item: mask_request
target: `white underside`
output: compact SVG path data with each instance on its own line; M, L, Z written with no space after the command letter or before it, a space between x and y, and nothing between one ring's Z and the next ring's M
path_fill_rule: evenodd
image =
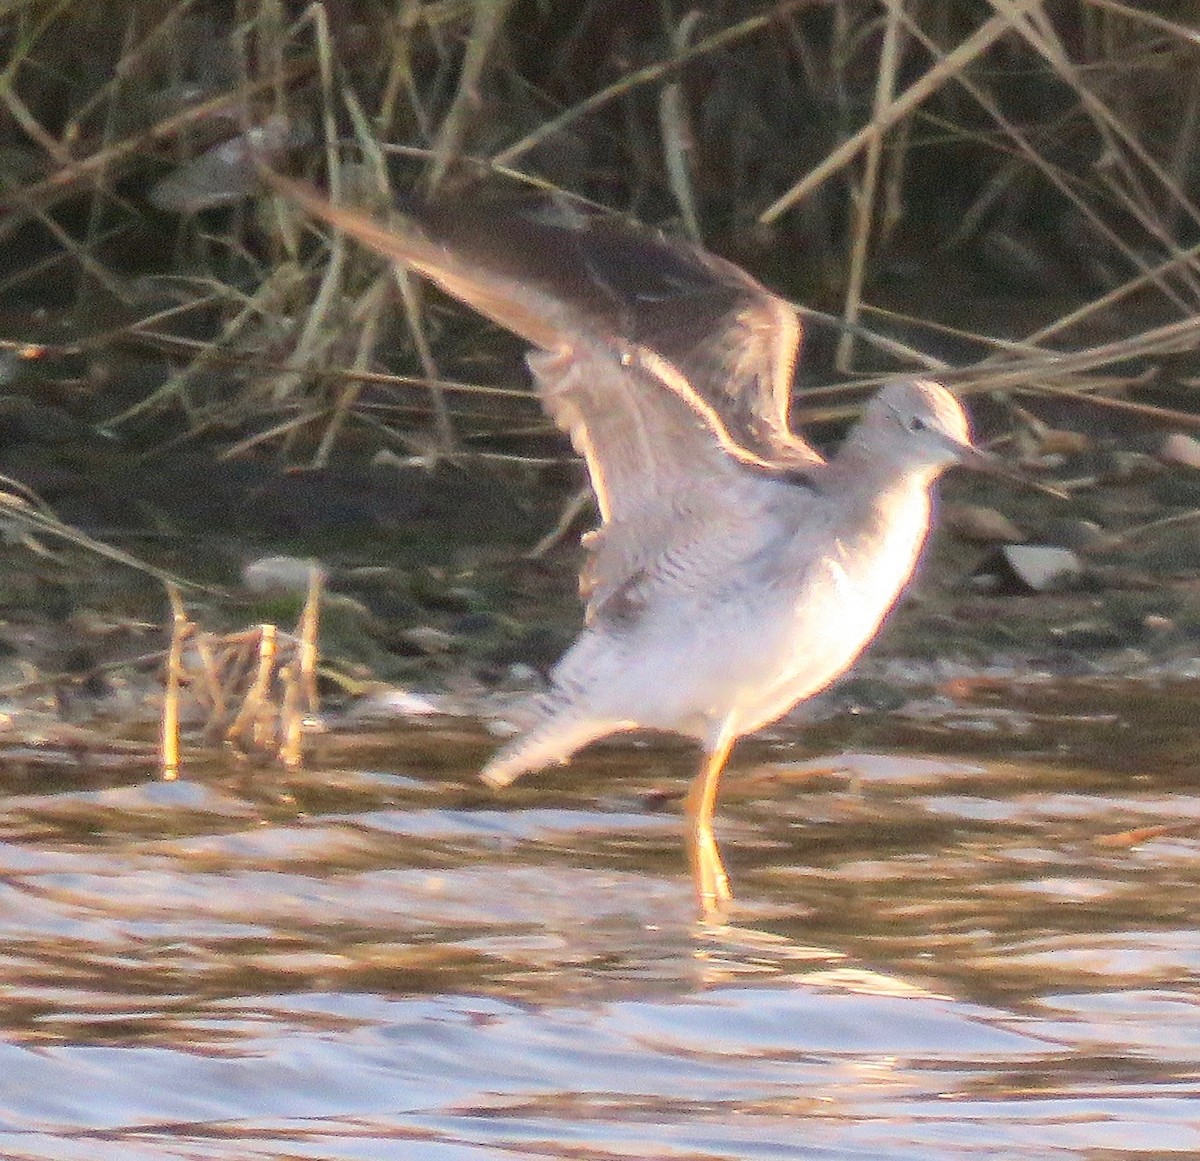
M586 631L557 666L553 679L564 695L525 736L501 750L484 775L500 783L553 761L563 761L587 742L616 730L640 726L690 735L711 748L722 729L739 736L758 730L825 687L847 670L867 645L911 575L928 527L928 495L925 487L915 487L901 497L893 496L888 521L867 527L860 540L814 536L809 525L804 540L775 553L768 573L734 564L723 573L733 579L700 591L682 589L629 627L603 625Z

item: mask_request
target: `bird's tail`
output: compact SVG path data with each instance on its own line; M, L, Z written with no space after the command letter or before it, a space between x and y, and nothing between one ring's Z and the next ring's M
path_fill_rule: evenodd
M484 767L480 776L492 788L503 788L522 775L554 763L566 763L575 752L591 742L611 733L636 727L636 722L614 720L598 717L572 701L552 692L530 699L533 723L528 730L501 748Z

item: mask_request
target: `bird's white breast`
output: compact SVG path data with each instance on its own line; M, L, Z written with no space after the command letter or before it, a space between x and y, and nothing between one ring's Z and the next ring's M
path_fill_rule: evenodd
M807 507L790 523L770 514L729 531L703 553L706 569L691 568L688 585L671 585L655 597L655 609L624 634L586 634L555 672L559 684L587 684L590 704L597 715L706 738L714 727L731 718L738 734L751 732L783 715L799 701L824 688L848 668L870 640L910 576L928 527L929 503L926 488L863 498L857 510L831 495L826 512ZM597 650L606 659L603 680L597 680Z
M930 506L929 493L923 488L908 488L897 497L894 493L880 506L878 521L854 539L835 537L833 550L825 561L835 586L846 599L848 612L875 618L863 631L869 634L886 613L911 575L929 527Z
M754 691L749 681L740 714L747 733L786 713L797 702L819 691L841 675L867 646L911 576L929 527L930 502L926 487L910 487L881 499L861 520L838 521L838 533L831 535L805 568L805 581L793 590L790 605L775 626L777 648L765 650L761 662L764 676L773 668L775 678Z

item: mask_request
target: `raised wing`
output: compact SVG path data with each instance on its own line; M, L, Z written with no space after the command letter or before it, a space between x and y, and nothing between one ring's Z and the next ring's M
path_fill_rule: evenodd
M687 553L697 541L729 539L756 521L767 481L725 452L707 421L682 396L664 386L653 370L623 358L610 348L578 344L550 352L538 351L528 357L544 406L585 459L605 524L584 538L589 554L579 583L590 621L604 610L615 616L630 616L664 573L672 572L671 556Z
M802 473L824 463L818 453L789 430L788 419L792 378L801 329L793 309L736 266L687 243L583 209L561 198L523 198L456 206L426 206L394 223L384 224L358 212L333 205L309 187L264 170L267 181L311 212L385 255L417 269L455 297L544 350L557 351L580 341L609 346L628 362L632 359L702 418L726 453L760 469Z
M735 267L700 250L580 212L558 201L476 209L429 208L389 226L329 203L307 187L272 174L271 183L311 212L380 252L419 271L452 295L541 349L528 357L545 408L586 460L605 526L589 539L590 556L581 581L590 617L605 609L616 616L670 574L670 556L729 531L731 544L757 515L767 477L816 471L824 461L787 429L788 396L799 333L793 310Z
M681 396L707 421L728 453L752 463L800 471L823 462L816 452L792 434L788 422L792 378L801 335L795 310L736 266L692 245L558 199L539 197L459 208L439 205L423 210L418 217L425 232L477 267L496 273L528 296L553 301L570 337L588 336L656 364L664 385Z
M604 311L580 300L598 334L656 355L679 374L671 389L691 396L694 407L712 410L712 422L726 448L740 458L799 471L824 462L816 452L792 433L788 421L793 374L802 333L794 309L736 266L689 243L633 227L614 217L585 217L574 212L567 224L555 227L556 238L586 276L592 297L602 295ZM571 286L563 285L558 292L571 295Z

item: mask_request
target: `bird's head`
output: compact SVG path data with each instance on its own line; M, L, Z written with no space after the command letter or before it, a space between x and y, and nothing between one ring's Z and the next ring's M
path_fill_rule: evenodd
M913 379L893 382L885 386L868 404L860 429L863 441L875 461L928 474L932 478L953 464L962 462L974 467L980 458L988 458L973 445L967 416L957 399L945 388L932 380Z
M912 379L892 382L879 391L867 407L859 431L867 462L910 473L931 482L946 469L956 464L1002 478L1061 499L1068 498L1060 491L1035 481L997 457L973 445L966 412L952 393L932 380Z

